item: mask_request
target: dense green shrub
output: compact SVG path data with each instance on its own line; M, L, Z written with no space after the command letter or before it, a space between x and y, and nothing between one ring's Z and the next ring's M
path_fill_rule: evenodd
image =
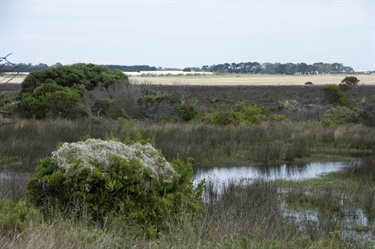
M340 125L348 123L357 123L359 120L360 115L360 111L357 109L351 109L344 106L337 106L337 107L329 111L328 111L324 114L321 122L326 125Z
M127 76L118 70L112 71L105 66L90 64L79 63L74 65L61 66L50 68L40 71L36 71L29 74L25 79L22 84L22 93L29 92L33 92L36 87L42 84L48 83L45 81L51 80L55 82L59 85L65 87L74 87L81 86L85 89L90 90L97 86L102 86L106 87L113 84L118 83L122 83L129 84Z
M342 89L347 90L355 86L357 86L360 80L357 77L353 76L348 76L344 78L339 85Z
M327 102L336 106L340 105L342 106L351 107L351 104L347 97L345 92L343 89L336 85L330 84L326 85L325 84L322 88L323 93L324 92L326 99Z
M104 87L119 83L124 84L128 84L128 78L120 71L110 71L106 66L99 66L92 64L76 64L68 66L60 66L30 73L25 79L22 84L22 90L19 96L20 102L19 106L22 114L28 118L34 117L39 118L51 117L74 118L79 114L78 108L84 92L91 90L97 86ZM101 103L96 104L100 105Z
M202 117L202 122L203 120L206 124L207 123L215 125L225 125L230 124L230 119L232 111L228 105L224 104L219 104L213 112L204 114Z
M267 120L267 108L258 105L252 104L247 101L243 102L238 102L234 111L231 110L230 107L224 104L219 105L212 113L208 113L203 116L202 119L205 122L216 125L239 124L246 124L250 125L259 124L262 122Z
M41 216L40 213L33 209L29 208L25 201L21 201L17 203L14 203L3 200L0 200L0 238L4 236L13 236L18 233L26 229L27 225L27 221L32 219L35 223L41 220Z
M189 121L194 119L198 114L198 112L194 106L187 104L182 104L180 103L176 105L176 107L177 111L180 117L183 121Z
M246 124L259 124L262 122L267 120L267 115L266 117L267 110L265 107L253 104L247 101L243 102L238 103L234 112L232 112L231 116L229 119L230 123L235 124L245 123Z
M15 104L16 100L15 97L9 94L3 93L0 92L0 110L5 111L9 111L15 108Z
M69 144L65 143L57 150L53 152L51 157L44 158L37 167L36 174L28 185L28 200L40 209L46 215L51 214L55 211L60 211L78 217L85 217L97 222L113 217L118 221L123 222L143 233L154 235L158 230L167 228L171 223L182 220L187 216L194 216L198 214L202 206L201 202L202 186L194 187L190 178L192 174L192 166L176 159L170 163L149 143L143 141L139 142L129 141L124 143L113 140L87 139L87 140Z
M44 118L48 116L52 117L73 118L76 114L78 105L81 101L80 94L76 91L72 89L67 87L63 87L59 85L55 82L51 80L47 80L47 83L40 85L34 89L33 93L26 93L22 94L21 99L19 106L22 112L25 116L29 118L33 117L38 118Z

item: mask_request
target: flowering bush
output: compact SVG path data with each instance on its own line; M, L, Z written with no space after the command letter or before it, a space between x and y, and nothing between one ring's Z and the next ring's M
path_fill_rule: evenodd
M187 215L192 216L197 215L202 207L201 201L202 185L194 188L191 180L192 166L184 163L177 158L170 163L151 144L144 141L129 141L128 144L113 140L88 139L73 143L64 143L49 157L42 159L37 168L36 173L28 185L28 200L41 209L44 214L51 214L57 210L75 217L86 217L97 222L113 217L150 234L154 234L158 230L167 227L170 222L181 220Z
M359 121L360 115L360 111L357 109L351 109L347 107L343 106L338 106L334 108L330 110L329 110L324 114L321 122L326 125L342 125L348 123L358 123Z
M123 143L115 141L105 141L98 139L87 139L89 140L72 143L65 143L56 151L52 152L51 162L67 172L68 172L71 167L75 167L80 170L86 168L90 168L90 170L97 168L104 172L107 172L116 159L124 160L128 161L134 158L137 158L142 166L149 170L150 170L151 177L163 182L171 183L174 177L178 177L178 175L169 162L167 162L151 144L143 144L137 142L129 146ZM77 170L76 170L68 174L77 174Z

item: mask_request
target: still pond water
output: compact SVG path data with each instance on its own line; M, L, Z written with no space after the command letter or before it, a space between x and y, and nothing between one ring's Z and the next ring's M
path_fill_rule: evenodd
M251 179L274 180L280 179L287 180L302 180L314 178L333 172L344 169L347 165L343 162L328 162L324 163L318 162L314 162L302 165L288 165L284 164L279 166L267 167L242 166L240 167L224 167L202 168L195 169L193 178L195 183L197 183L204 179L207 181L210 180L220 184L232 181L236 182L238 181Z
M329 173L343 170L349 166L346 162L329 162L325 163L317 162L301 165L288 165L284 164L279 166L269 167L255 167L251 166L235 167L224 167L202 168L195 169L193 178L196 185L204 179L208 182L213 182L220 192L222 187L230 183L244 181L246 182L259 179L267 181L278 180L277 179L298 181L320 177ZM360 234L363 241L366 241L373 245L375 244L375 236L370 232L363 233L359 234L356 230L351 229L351 227L359 226L366 227L373 227L374 223L370 222L363 210L355 207L352 211L343 207L341 217L332 216L327 218L320 216L318 211L314 209L301 211L290 209L284 209L283 216L295 219L301 230L306 229L306 224L316 224L316 229L320 229L320 224L324 224L333 220L336 222L339 220L348 225L341 230L342 235L348 238L352 238L357 239Z

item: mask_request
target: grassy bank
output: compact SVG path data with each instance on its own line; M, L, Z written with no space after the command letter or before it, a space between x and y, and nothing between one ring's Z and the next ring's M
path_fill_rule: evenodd
M255 74L218 74L216 75L182 76L136 76L130 77L132 83L138 84L147 82L153 84L174 85L178 84L197 85L272 85L302 85L308 82L312 82L317 85L332 83L336 84L341 83L342 78L346 76L342 74L310 75L277 75ZM374 85L375 83L373 75L355 75L360 79L362 84ZM23 81L26 75L19 75L13 79L10 83L19 84ZM4 82L6 78L0 75L0 82Z
M167 229L160 231L156 238L148 238L134 234L126 224L117 222L116 219L109 219L99 226L91 223L84 218L80 219L70 218L57 213L51 219L44 219L37 210L27 206L24 201L14 202L0 192L0 248L191 248L375 248L370 238L375 233L374 226L374 156L360 164L352 165L347 171L331 174L325 177L301 182L270 182L262 181L235 183L230 183L222 187L220 194L215 182L208 182L205 194L205 207L202 218L192 220L187 217L180 222L171 224ZM362 209L369 222L366 226L357 225L349 220L352 210ZM317 219L311 219L311 212L316 212Z
M138 84L147 82L151 84L172 85L180 84L191 85L227 85L231 86L238 85L289 85L303 85L307 82L312 82L313 84L320 85L330 83L339 84L344 76L345 75L339 74L311 75L278 75L256 74L233 74L218 74L210 75L188 76L136 76L130 77L132 83ZM355 75L360 79L362 84L375 84L374 77L373 75Z
M99 226L92 223L85 219L70 218L57 213L50 219L44 219L37 209L27 206L24 201L27 182L40 159L48 155L62 142L73 142L86 135L96 138L103 138L109 134L122 139L135 137L139 134L146 138L153 138L156 145L169 160L177 155L182 159L193 162L194 166L205 167L224 165L263 165L317 161L349 160L359 156L364 157L375 152L375 132L373 128L358 124L350 124L338 126L325 126L317 122L277 123L268 122L255 126L216 126L199 123L152 123L124 120L97 123L81 121L53 120L40 121L30 120L16 120L15 124L2 126L0 130L1 171L11 172L11 177L0 177L0 248L207 248L374 248L368 241L368 236L374 233L375 206L374 195L374 158L367 159L360 164L352 165L349 170L332 174L322 178L299 182L271 182L257 181L251 184L227 184L220 194L215 182L208 182L205 194L205 208L201 219L190 220L188 216L181 222L171 223L167 230L160 231L156 238L149 238L133 233L127 225L114 219L108 219ZM348 215L364 215L369 222L365 224L347 224L345 220ZM342 232L349 231L351 236Z
M153 124L135 121L123 121L95 123L80 121L55 120L47 121L19 120L13 125L2 126L0 132L1 169L26 169L31 172L40 159L50 154L60 142L70 142L77 141L81 136L89 135L94 138L104 138L108 135L113 135L121 139L132 138L138 134L146 138L154 138L157 147L162 151L166 158L170 159L178 155L185 160L191 159L195 166L267 164L319 161L331 161L349 159L356 156L361 156L373 152L375 148L375 132L373 128L361 125L347 125L331 127L312 122L283 124L279 123L266 123L256 126L228 126L220 127L198 123L182 124Z

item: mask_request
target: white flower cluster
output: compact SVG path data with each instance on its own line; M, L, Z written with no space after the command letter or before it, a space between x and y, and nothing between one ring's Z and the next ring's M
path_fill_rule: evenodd
M121 142L113 141L106 141L99 139L87 139L89 140L72 143L65 143L56 151L52 152L52 163L55 163L59 167L67 170L74 165L78 165L81 168L98 168L104 173L113 163L113 157L116 156L126 160L130 160L134 158L138 159L142 166L151 170L153 178L163 182L171 182L174 176L179 176L168 161L163 157L159 153L152 145L136 143L131 146L129 146Z

